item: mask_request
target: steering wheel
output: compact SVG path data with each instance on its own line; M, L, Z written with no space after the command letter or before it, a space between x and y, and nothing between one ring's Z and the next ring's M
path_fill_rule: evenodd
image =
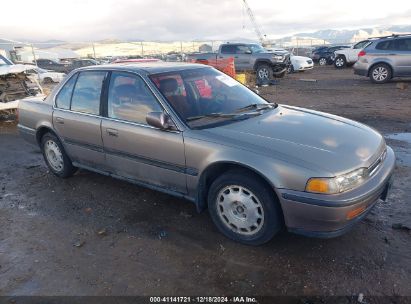
M217 92L213 99L209 101L207 106L205 110L206 110L207 113L213 113L222 112L223 104L228 101L227 95L222 94Z

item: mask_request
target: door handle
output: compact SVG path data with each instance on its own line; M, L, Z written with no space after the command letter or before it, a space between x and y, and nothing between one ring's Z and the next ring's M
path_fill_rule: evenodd
M118 135L118 130L109 128L107 128L106 131L109 136L113 136L117 137Z
M56 123L60 124L64 124L64 119L60 117L56 117L55 122L56 120Z

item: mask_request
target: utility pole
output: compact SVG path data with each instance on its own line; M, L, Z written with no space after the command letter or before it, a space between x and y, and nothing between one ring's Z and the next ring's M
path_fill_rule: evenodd
M96 59L96 55L94 43L92 43L93 52L94 56L94 59Z

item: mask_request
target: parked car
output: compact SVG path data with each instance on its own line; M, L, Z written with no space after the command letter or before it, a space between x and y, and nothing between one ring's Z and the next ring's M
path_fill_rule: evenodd
M358 60L358 55L361 50L368 45L371 41L370 39L362 41L361 41L352 46L353 47L341 49L334 52L335 56L334 65L337 69L345 68L344 67L352 65Z
M196 62L229 58L233 57L236 71L251 71L255 72L257 76L257 80L261 83L269 81L274 76L280 78L284 76L290 63L290 54L284 50L271 52L257 44L233 43L221 44L217 53L196 53L187 55L187 61Z
M31 76L34 76L35 80L39 78L41 82L46 83L58 83L62 81L65 78L66 74L52 71L50 71L36 67L32 69L25 72Z
M43 69L48 70L52 70L58 72L67 73L70 69L70 64L68 63L60 63L56 61L48 59L37 59L36 62L37 62L37 66Z
M70 68L72 70L79 68L88 66L97 65L99 64L99 62L93 59L80 59L72 61Z
M288 68L286 72L291 73L298 71L299 72L303 72L307 70L313 69L314 65L314 63L312 59L308 57L291 55L290 57L291 63Z
M290 53L290 64L289 64L287 69L287 73L292 73L296 71L302 72L308 70L313 69L314 64L312 59L308 57L301 56L297 56L293 54L294 50L294 48ZM272 52L281 51L285 51L285 49L277 48L267 48L267 51Z
M324 66L328 64L332 64L335 58L334 56L334 52L341 49L348 48L350 47L348 46L338 45L340 46L322 47L313 50L311 57L315 63L317 61L320 66Z
M386 200L395 161L394 151L385 144L383 136L373 129L354 121L333 115L291 106L270 103L235 80L211 67L197 64L159 62L142 64L94 66L73 71L45 100L22 101L19 106L19 129L22 136L40 147L49 170L59 177L66 178L74 174L79 167L128 181L186 199L194 203L198 211L208 208L212 219L220 231L229 238L252 246L268 242L285 225L289 231L309 236L332 237L346 233L374 207L379 198Z
M372 82L379 84L385 83L395 77L411 77L411 34L407 35L394 35L380 38L373 41L358 53L358 60L354 66L354 73L358 75L369 77Z

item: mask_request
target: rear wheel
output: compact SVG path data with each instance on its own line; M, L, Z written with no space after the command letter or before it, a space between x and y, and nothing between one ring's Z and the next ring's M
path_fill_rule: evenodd
M386 64L381 63L376 65L372 67L369 74L370 80L374 83L380 84L388 82L392 77L392 72L390 67Z
M249 245L260 245L269 241L282 228L282 221L281 210L273 192L269 187L265 186L259 178L245 171L232 171L222 175L214 181L209 190L208 199L209 212L217 228L227 237L233 240Z
M46 163L50 170L56 175L63 178L66 178L72 175L76 172L77 168L73 166L71 161L65 152L64 148L59 140L54 134L50 133L46 133L41 140L41 149Z
M53 83L53 81L50 77L46 77L46 79L45 77L43 81L45 84L49 84Z
M338 69L340 69L344 68L347 64L346 60L344 56L338 56L335 60L334 62L334 66Z
M324 66L327 65L327 59L325 57L321 57L318 62L320 66Z

